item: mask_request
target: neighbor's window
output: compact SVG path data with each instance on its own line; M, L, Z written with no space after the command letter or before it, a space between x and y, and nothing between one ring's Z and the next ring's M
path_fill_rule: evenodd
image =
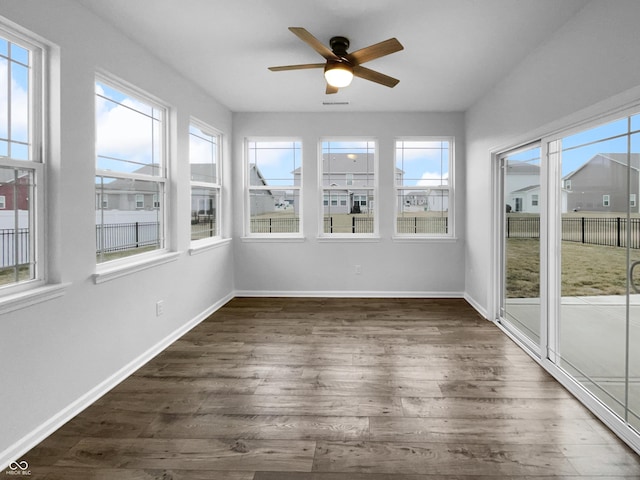
M166 192L165 137L166 108L148 98L110 80L100 78L95 82L96 106L96 242L96 254L98 263L165 248L166 228L163 212Z
M8 31L0 30L0 195L2 199L0 217L0 287L14 286L32 280L42 280L43 271L38 267L44 263L43 204L41 198L44 186L44 177L42 151L43 130L42 115L44 101L42 82L42 47Z
M301 142L297 140L249 140L246 144L246 158L248 217L247 233L251 235L276 235L282 236L301 233L301 206L302 170Z
M601 198L603 198L602 203L604 207L609 207L610 205L610 195L606 194Z
M442 139L424 138L418 139L397 140L395 146L396 210L396 233L405 236L451 236L451 190L452 139Z
M189 129L191 194L191 240L194 241L217 237L220 237L220 211L221 189L220 154L221 135L213 129L197 121L192 121Z
M377 233L376 210L375 205L377 185L376 171L377 167L376 142L372 140L328 140L322 142L321 186L323 198L323 226L321 231L326 235L359 235L370 236Z

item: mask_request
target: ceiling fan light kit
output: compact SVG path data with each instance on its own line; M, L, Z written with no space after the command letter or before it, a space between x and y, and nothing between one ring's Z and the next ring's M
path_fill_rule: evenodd
M351 53L346 53L349 46L349 40L345 37L337 36L330 39L331 50L305 29L301 27L289 27L289 30L310 46L325 59L326 63L305 64L273 67L268 68L272 71L281 71L320 68L324 68L324 73L327 84L326 93L330 94L337 93L339 88L347 87L355 76L392 88L399 83L399 80L368 68L361 66L361 64L404 49L397 39L393 38L361 49Z
M329 85L338 88L349 86L353 78L353 69L350 65L342 63L326 63L324 74L326 80Z

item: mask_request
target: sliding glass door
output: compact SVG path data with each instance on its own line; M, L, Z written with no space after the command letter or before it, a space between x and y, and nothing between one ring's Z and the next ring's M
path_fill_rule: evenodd
M640 430L640 113L607 121L594 122L591 126L543 138L540 142L499 155L498 198L500 276L498 283L498 322L539 358L543 365L567 383L575 394L587 403L621 433L637 437Z
M509 152L500 157L501 185L502 264L503 268L503 276L500 320L504 326L522 339L534 351L539 352L541 318L540 313L540 255L541 161L541 147L537 144Z

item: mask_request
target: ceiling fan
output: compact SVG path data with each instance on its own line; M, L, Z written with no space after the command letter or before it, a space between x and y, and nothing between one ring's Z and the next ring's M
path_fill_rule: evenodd
M331 37L330 42L330 49L326 46L305 29L300 27L289 27L289 30L309 45L318 53L326 59L326 63L318 63L268 67L272 71L281 71L320 68L324 68L324 73L327 83L326 94L333 94L338 92L339 88L348 86L354 76L392 88L399 83L399 80L381 73L362 66L363 63L400 51L404 48L395 37L361 49L351 53L347 53L350 44L347 38L341 36Z

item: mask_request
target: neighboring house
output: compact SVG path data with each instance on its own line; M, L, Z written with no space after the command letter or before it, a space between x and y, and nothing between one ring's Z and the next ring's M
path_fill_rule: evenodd
M640 154L636 153L631 154L630 159L631 168L630 175L630 192L627 196L627 154L609 153L599 153L591 158L580 167L563 178L563 187L568 193L568 209L573 211L610 212L625 212L629 205L633 214L638 212Z
M18 210L29 211L29 194L30 190L29 181L30 178L28 174L22 174L17 179L17 186L15 179L7 180L0 183L0 210Z
M513 161L507 162L507 169L505 177L505 201L507 205L507 210L511 212L528 213L539 213L540 166L529 162Z
M250 200L251 202L251 215L256 216L267 213L276 211L277 205L284 201L283 196L285 192L277 192L273 190L251 190ZM268 186L267 180L263 176L259 169L255 164L249 164L249 186Z
M142 181L136 181L134 185L133 180L118 179L105 181L101 188L96 183L96 210L116 210L128 212L137 211L147 211L158 210L160 206L160 200L154 183ZM135 173L152 174L155 167L151 166L145 166L135 171Z
M325 190L323 196L324 213L338 214L343 213L367 213L373 206L369 204L368 195L375 182L374 164L374 153L359 154L356 161L352 154L342 153L323 154L322 185ZM295 186L300 184L300 168L293 171ZM401 183L403 172L396 168L396 175ZM361 158L366 155L366 159Z
M403 198L404 206L398 205L399 211L405 211L408 207L413 211L432 211L443 212L448 211L449 196L447 194L443 195L441 190L436 190L426 189L428 190L407 191Z

